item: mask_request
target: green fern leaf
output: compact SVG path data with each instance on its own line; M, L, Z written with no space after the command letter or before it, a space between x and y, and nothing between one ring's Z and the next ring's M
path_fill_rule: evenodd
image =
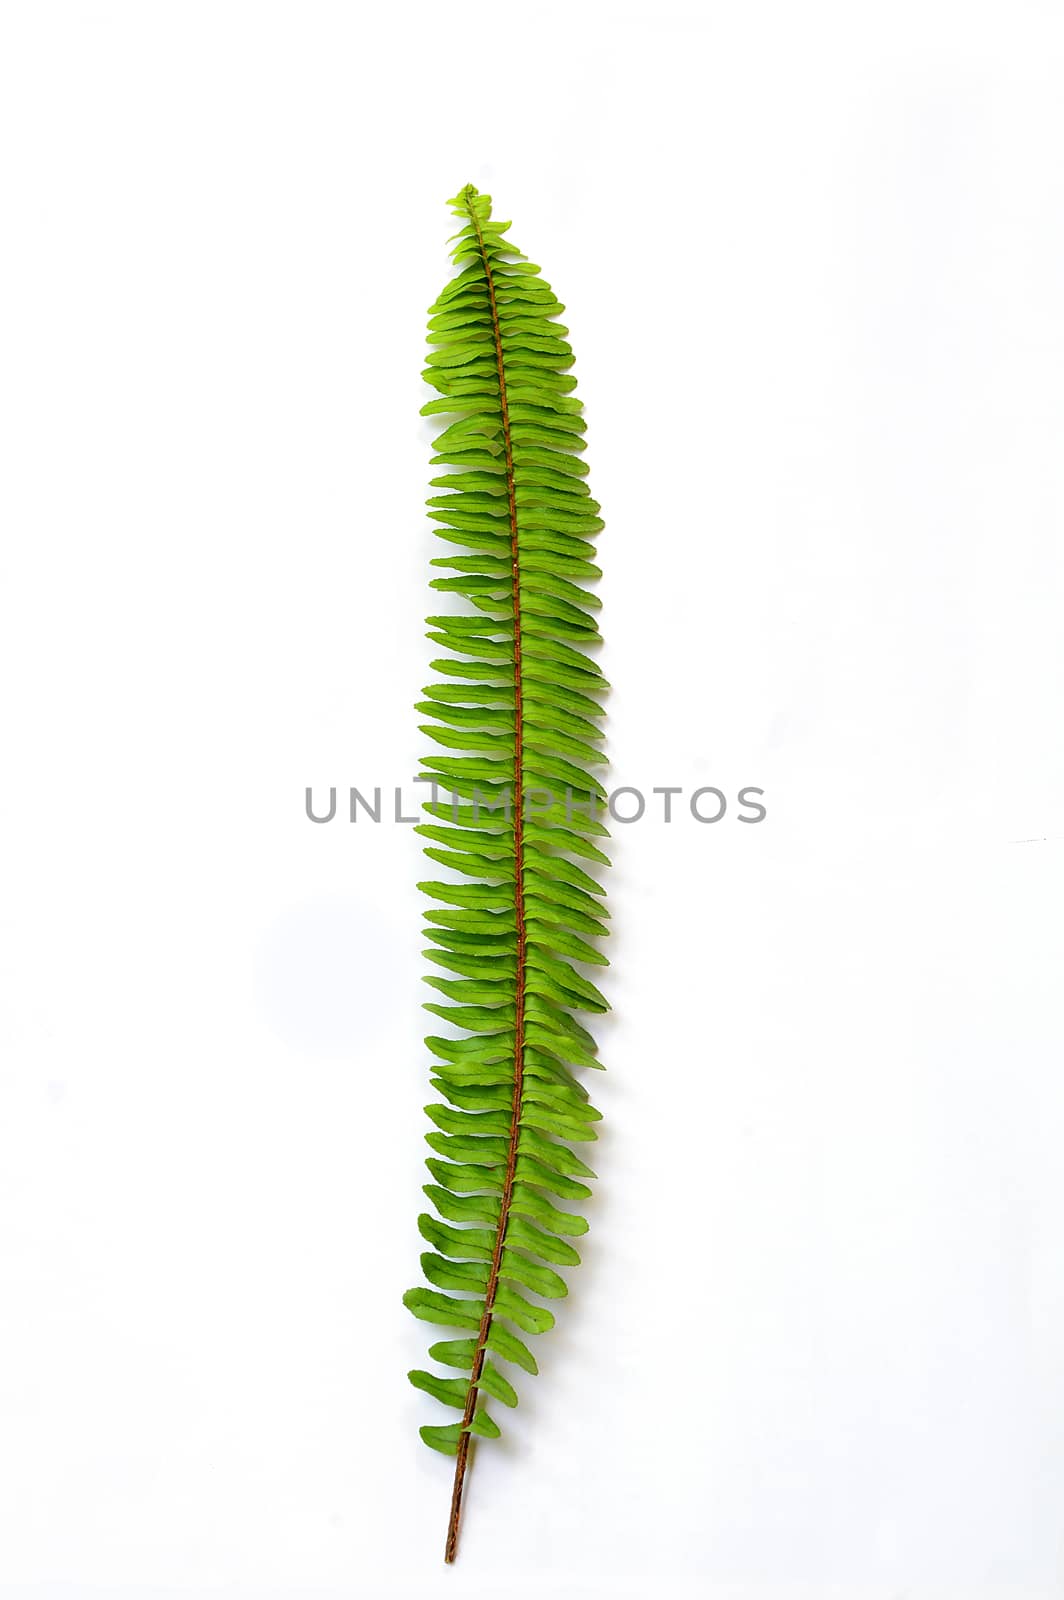
M593 539L603 525L585 481L584 428L559 301L534 265L503 238L510 225L492 220L490 198L469 185L450 203L461 223L452 254L458 270L430 309L426 380L435 392L422 414L445 419L435 442L429 516L448 553L433 559L432 588L456 608L427 618L430 640L444 651L416 708L434 752L422 763L435 788L420 829L429 859L452 875L419 885L435 904L425 915L433 999L424 1003L449 1029L425 1040L433 1061L428 1197L438 1215L422 1214L418 1229L433 1249L420 1258L427 1283L403 1297L415 1317L468 1335L435 1343L428 1353L451 1374L413 1370L409 1381L462 1416L459 1421L420 1428L426 1445L456 1459L444 1560L454 1559L472 1438L499 1435L490 1405L516 1406L518 1391L497 1363L535 1375L538 1365L524 1338L548 1333L569 1287L561 1271L581 1259L570 1241L588 1230L577 1204L591 1195L592 1169L573 1147L594 1141L599 1117L578 1077L581 1068L599 1066L594 1039L575 1014L601 1014L608 1004L584 969L608 964L597 943L607 932L602 887L587 869L609 860L590 840L607 833L597 814L606 791L589 769L602 767L602 676L592 654L599 637Z

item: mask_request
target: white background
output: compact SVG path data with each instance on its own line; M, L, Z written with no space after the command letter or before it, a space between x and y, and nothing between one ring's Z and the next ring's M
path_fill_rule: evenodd
M1037 1598L1064 1593L1064 1076L1062 1072L1061 438L1064 425L1064 12L1054 3L730 4L654 5L6 4L0 43L3 454L3 1071L0 1098L0 1581L6 1596L648 1596ZM609 523L601 541L614 783L765 788L765 824L645 821L616 831L605 1114L586 1260L503 1441L475 1462L458 1567L441 1566L451 1467L415 1434L439 1409L405 1382L433 1334L399 1303L417 1276L427 1062L421 1047L419 844L409 826L307 822L304 787L408 784L425 746L412 705L426 676L428 425L419 419L425 310L447 276L448 196L469 179L488 190L565 301L589 427L591 480Z

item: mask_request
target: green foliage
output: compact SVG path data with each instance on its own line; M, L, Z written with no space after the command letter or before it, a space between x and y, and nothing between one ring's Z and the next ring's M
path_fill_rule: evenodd
M594 841L602 836L600 779L604 679L592 654L599 639L593 539L603 525L587 485L582 418L560 303L535 266L503 238L510 225L492 220L490 199L469 185L450 203L462 223L452 250L458 269L430 310L426 380L437 393L422 412L445 419L435 444L429 513L445 551L431 562L442 609L428 618L429 637L443 652L416 708L433 749L422 775L436 784L422 833L427 856L447 873L419 886L437 904L425 913L431 1011L447 1030L425 1040L433 1061L428 1197L437 1215L423 1214L418 1227L431 1249L420 1258L427 1283L403 1297L414 1316L462 1335L431 1346L430 1356L451 1372L412 1371L410 1381L459 1414L459 1421L420 1429L429 1447L458 1459L446 1558L453 1557L470 1436L497 1437L494 1407L517 1405L514 1369L538 1370L526 1339L549 1331L568 1284L560 1271L580 1261L572 1242L588 1227L578 1208L595 1173L573 1145L587 1151L599 1119L578 1074L598 1064L594 1038L576 1015L602 1013L608 1005L585 968L607 964L596 943L608 932L602 888L591 872L607 859Z

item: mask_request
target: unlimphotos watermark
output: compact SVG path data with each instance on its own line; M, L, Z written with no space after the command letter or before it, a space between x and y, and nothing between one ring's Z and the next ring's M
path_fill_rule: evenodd
M631 784L596 793L564 785L555 789L539 784L521 789L521 809L524 822L566 826L582 817L597 821L607 814L614 823L629 825L647 818L669 824L681 818L712 825L729 816L741 823L758 824L767 818L763 787L743 786L731 798L718 786L707 785L689 790L681 785L653 785L647 790ZM455 823L495 817L508 823L516 804L511 784L464 785L461 794L443 779L416 777L411 782L428 787L429 797L419 802L406 794L402 786L349 787L345 807L349 822L416 824L426 815L437 818L450 814ZM311 785L305 788L306 817L315 824L331 823L338 815L338 788L329 787L327 807Z

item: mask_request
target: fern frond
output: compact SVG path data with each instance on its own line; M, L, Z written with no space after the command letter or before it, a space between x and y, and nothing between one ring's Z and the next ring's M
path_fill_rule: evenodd
M449 874L419 886L437 905L425 914L433 1011L449 1031L426 1039L433 1063L428 1197L437 1215L421 1215L423 1286L403 1296L415 1316L461 1335L431 1345L429 1355L449 1372L412 1371L411 1382L460 1414L459 1421L420 1429L427 1445L457 1459L444 1560L454 1560L470 1441L499 1435L493 1408L517 1405L513 1367L534 1375L538 1366L526 1340L554 1326L550 1305L568 1293L561 1271L580 1262L572 1240L588 1230L578 1208L595 1174L573 1145L586 1149L599 1118L578 1075L597 1065L595 1040L576 1014L604 1012L608 1004L584 969L607 964L596 943L607 931L602 888L586 868L608 861L594 840L607 833L599 815L605 790L589 769L601 766L604 679L592 653L599 637L593 539L603 525L587 486L582 417L560 305L538 268L504 239L510 224L492 220L490 198L468 185L450 203L461 223L452 254L458 269L430 310L426 380L437 393L421 410L446 421L435 442L429 514L444 545L431 586L464 607L428 617L429 638L443 650L417 709L434 750L421 776L436 784L422 833L427 856Z

